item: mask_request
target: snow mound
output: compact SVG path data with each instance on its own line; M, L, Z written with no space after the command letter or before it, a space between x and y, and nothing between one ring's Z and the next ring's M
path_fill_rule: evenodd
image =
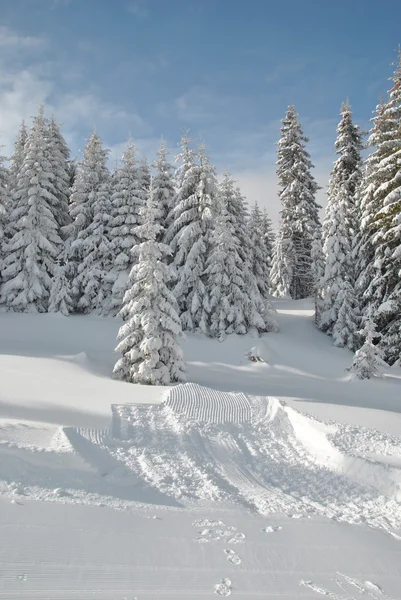
M112 424L109 430L62 427L54 437L51 449L42 456L27 453L11 454L7 447L0 449L9 460L7 469L2 469L0 455L0 491L2 479L14 481L35 497L46 498L46 493L38 492L39 488L74 490L74 501L125 508L136 502L174 506L204 506L208 503L243 507L264 515L276 513L299 517L321 516L349 523L364 523L396 534L401 528L401 438L354 426L323 422L296 410L277 398L222 392L193 384L184 384L171 389L161 404L125 404L112 406Z

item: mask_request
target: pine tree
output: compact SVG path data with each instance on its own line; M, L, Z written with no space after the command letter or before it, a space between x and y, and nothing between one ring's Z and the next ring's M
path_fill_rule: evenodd
M4 259L5 249L6 235L5 231L7 226L8 209L10 208L8 198L9 196L7 187L8 179L8 174L7 170L4 166L4 158L0 156L0 285L2 280L2 272Z
M162 232L169 225L168 220L170 214L174 208L176 203L176 193L174 183L173 168L167 159L167 152L163 141L157 153L157 159L154 164L155 172L153 180L153 192L155 200L157 213L156 216L157 221L163 228Z
M67 276L71 279L72 283L71 293L74 305L76 306L83 291L80 286L80 278L76 277L78 268L82 263L87 245L83 243L89 228L92 224L94 219L94 207L101 189L110 177L107 165L108 150L104 149L101 141L97 133L93 132L84 150L82 161L78 163L75 180L70 199L70 214L73 222L65 227L63 231L66 238L65 253L68 270Z
M250 271L252 270L252 250L250 240L248 225L249 216L248 205L246 199L242 194L240 188L236 186L229 173L225 172L219 187L219 195L227 214L228 221L232 224L235 234L239 241L240 245L238 249L240 257L246 268Z
M7 187L7 204L6 209L9 216L15 206L14 198L14 194L16 190L17 180L17 176L21 171L24 158L25 147L28 137L28 132L24 121L22 121L18 135L14 144L14 150L10 160ZM4 233L5 239L11 239L15 232L14 226L15 222L7 218L4 229Z
M71 220L69 213L70 179L70 153L65 140L61 133L59 125L55 121L53 116L49 122L47 130L48 158L50 163L52 176L52 182L55 189L56 204L52 208L54 216L59 227L63 227L69 224Z
M284 225L284 221L280 227L276 237L273 254L272 266L270 272L271 291L272 295L279 297L291 297L291 287L293 279L295 253L290 235L289 228Z
M9 177L9 184L10 190L15 190L17 182L17 177L20 172L21 171L24 159L25 145L27 141L28 137L28 131L24 121L22 121L18 135L14 144L14 151L12 155L10 160Z
M66 266L60 263L56 267L52 283L50 294L48 312L51 313L59 313L67 317L73 310L72 300L70 294L70 283L66 275Z
M333 336L336 345L348 347L353 350L356 346L356 332L358 328L358 308L355 290L355 270L352 252L359 225L358 193L362 175L361 168L362 164L361 155L363 144L359 127L353 124L351 108L347 103L341 106L341 119L337 129L338 136L334 146L339 157L332 170L328 191L328 200L323 228L325 267L319 290L318 327Z
M165 263L165 255L170 252L169 247L158 241L161 226L156 222L156 201L151 188L143 217L143 225L138 228L136 232L143 241L133 249L139 258L130 273L128 289L124 297L124 305L119 315L126 321L121 327L118 334L116 351L122 354L113 371L115 378L135 383L154 385L166 385L184 380L185 368L182 351L178 343L181 332L180 320L176 310L176 300L166 285L170 276L170 269Z
M149 165L147 159L143 156L140 161L137 172L138 173L139 187L142 192L143 196L143 200L145 205L149 194L151 183L151 174Z
M207 294L207 333L213 337L218 337L221 342L230 333L243 334L253 329L259 332L276 330L276 325L271 312L263 302L247 254L244 249L242 233L246 231L245 212L242 198L229 175L226 172L219 186L219 209L215 218L215 224L210 235L210 251L206 261L206 266L204 277ZM243 217L243 227L240 225Z
M367 219L372 234L371 241L374 251L374 265L373 280L364 294L365 300L375 308L375 321L381 336L380 344L390 365L396 362L401 355L401 193L401 55L393 77L393 86L389 93L388 101L383 104L378 124L381 132L377 137L377 147L373 157L374 169L367 174L372 186L369 188L370 208L372 219Z
M308 140L304 135L294 108L290 106L282 123L281 138L278 144L278 168L277 172L281 189L279 194L282 205L280 228L278 233L272 267L271 280L274 295L289 295L295 299L303 298L313 294L314 285L311 253L312 243L316 231L320 226L318 213L319 207L315 201L315 197L318 187L311 173L312 165L309 154L306 149L305 145Z
M199 165L188 166L183 173L181 185L177 194L177 203L173 210L172 221L165 238L167 243L171 245L173 256L173 264L176 271L176 281L174 289L179 308L183 329L192 331L199 330L206 332L207 328L207 317L205 309L206 292L203 275L209 250L210 236L213 220L217 213L217 184L215 171L208 159L202 146L199 150ZM192 154L185 139L183 145L184 160L190 164Z
M225 207L221 205L221 209L215 220L215 226L210 236L211 250L206 262L205 279L208 292L207 311L207 330L209 335L223 341L230 333L245 334L248 330L248 325L246 317L246 309L248 301L248 294L244 280L243 265L239 252L239 242L232 225L229 220ZM264 329L264 321L260 318L259 324L260 329Z
M134 258L132 254L132 248L138 244L139 240L135 232L136 227L141 224L141 211L144 205L144 196L139 183L135 147L129 141L123 154L121 166L117 168L112 181L110 236L114 258L112 268L109 277L112 287L110 306L106 311L113 315L117 314L121 308L123 299Z
M353 250L353 260L355 265L356 279L355 287L363 323L365 315L368 305L376 311L378 307L378 300L374 297L372 284L375 276L375 251L373 243L373 236L375 229L375 221L376 215L379 210L379 199L376 191L381 182L377 179L377 167L383 155L382 141L386 137L389 125L384 116L385 102L381 100L375 111L375 115L372 119L373 124L367 144L372 150L364 163L363 176L358 193L359 213L359 225ZM363 342L358 337L357 346Z
M93 208L93 219L86 228L80 231L77 238L72 245L72 250L76 252L83 257L82 261L78 264L76 277L74 284L80 291L77 307L78 312L88 313L92 312L105 315L109 313L110 300L112 288L112 282L109 276L113 263L113 248L110 239L111 209L111 195L110 184L106 181L94 195Z
M58 256L62 243L51 207L55 204L55 190L52 184L51 166L47 158L46 124L42 107L38 115L34 120L32 129L24 148L24 157L13 194L12 208L9 219L13 224L14 235L5 244L5 259L3 269L2 303L10 310L18 312L43 312L47 311L52 277L54 273Z
M374 340L380 336L376 331L376 327L371 314L371 309L368 309L368 316L366 320L364 330L360 333L364 336L365 341L361 348L356 351L354 357L352 365L348 370L352 373L353 378L360 379L368 379L382 376L382 369L388 367L387 363L383 359L383 353L379 345L375 345Z
M262 215L262 221L261 225L262 229L262 234L264 242L266 252L266 256L268 267L271 268L274 248L275 242L275 234L273 229L273 225L266 208L264 208Z
M248 224L251 252L252 270L261 296L265 299L269 298L270 282L269 278L270 266L270 257L266 248L265 233L263 226L263 220L259 205L255 202L251 212Z

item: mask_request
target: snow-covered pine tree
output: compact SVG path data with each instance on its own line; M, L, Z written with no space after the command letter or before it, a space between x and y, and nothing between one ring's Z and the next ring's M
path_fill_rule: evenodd
M16 186L13 193L12 209L8 219L14 223L12 236L4 245L6 254L3 269L3 282L1 300L8 310L19 312L47 312L52 279L62 243L57 225L51 208L55 203L55 192L52 182L51 166L47 156L46 124L42 107L34 119L32 128L24 148L24 156L20 172L17 175Z
M177 194L177 202L172 212L171 223L165 237L166 243L171 244L173 255L173 264L176 274L176 281L174 289L178 304L183 329L192 331L199 330L206 332L207 328L206 320L205 302L207 298L203 275L209 250L210 236L213 220L217 213L217 181L214 167L210 163L202 146L198 151L199 164L190 163L193 155L188 146L188 141L184 137L183 150L184 159L189 166L183 171L181 184Z
M86 228L80 231L77 238L72 244L72 250L83 257L77 268L74 284L81 292L77 303L77 310L84 313L109 314L110 302L112 290L112 281L109 275L112 269L114 255L113 248L110 238L111 208L111 195L110 182L104 182L94 194L93 203L93 219Z
M206 262L205 276L206 288L208 292L207 309L207 330L209 335L223 341L230 333L245 334L248 330L247 314L245 314L248 301L248 293L244 280L243 263L240 256L240 245L233 226L228 217L226 208L222 205L218 214L215 218L215 224L210 236L211 250ZM259 328L263 331L264 323L260 317Z
M16 187L17 177L21 170L24 158L25 145L27 141L28 137L28 131L24 121L22 121L18 135L14 144L14 150L10 160L9 175L9 186L10 190L14 190Z
M0 156L0 284L1 286L2 278L3 262L4 260L6 235L5 232L7 224L7 219L8 213L10 206L8 199L8 172L4 165L4 158Z
M82 263L86 246L82 242L85 236L85 232L94 220L94 206L99 192L103 185L108 181L110 176L107 166L108 150L104 149L99 136L94 130L83 152L83 158L77 165L77 170L70 200L70 214L73 221L62 230L66 239L65 250L65 258L68 265L68 271L67 275L72 282L71 295L75 307L80 297L82 292L76 277L78 265ZM79 237L80 243L73 244Z
M294 107L290 106L282 122L281 133L281 138L278 143L278 149L277 172L281 189L279 195L282 205L281 220L274 253L271 276L272 292L276 295L286 294L295 299L303 298L313 294L314 289L312 261L311 254L312 243L316 230L320 228L318 211L319 207L315 200L316 193L319 188L310 172L313 166L305 146L308 140L305 136L298 121L298 116Z
M175 297L167 286L170 275L170 269L166 264L165 257L170 251L168 246L158 241L161 226L156 222L156 210L154 194L151 187L143 218L143 223L135 232L143 241L133 249L138 258L130 273L128 287L120 314L125 321L118 333L116 352L123 354L115 365L113 373L115 378L135 383L154 385L167 385L185 380L185 365L182 352L178 340L182 333Z
M139 240L135 232L136 228L141 224L141 214L144 204L144 195L139 183L135 146L129 141L124 152L121 164L115 171L112 182L110 237L114 259L109 277L112 287L112 291L109 308L105 307L106 311L115 316L121 309L123 298L125 293L129 274L131 270L134 258L132 254L132 248L138 244Z
M52 116L49 122L47 130L48 156L51 168L52 178L52 182L55 189L56 205L51 207L57 223L60 228L68 225L71 221L69 210L70 182L70 153L68 147L64 138L60 131L60 127Z
M247 210L245 200L229 174L225 173L219 185L219 209L215 222L216 227L211 234L211 249L207 261L205 275L208 298L208 331L210 335L223 337L229 333L245 333L251 330L259 332L276 331L277 325L274 316L274 311L268 299L262 299L252 267L252 252L247 221ZM225 317L224 310L228 311Z
M266 251L267 261L270 269L271 268L273 253L275 242L275 234L273 229L273 225L266 208L264 208L262 215L262 233Z
M318 324L320 320L320 311L322 303L321 289L320 285L325 269L325 263L322 244L322 232L320 228L315 232L312 242L311 252L312 266L312 272L314 284L314 293L315 315L315 323Z
M18 135L14 144L14 150L10 160L7 187L7 205L6 209L8 214L10 215L15 205L14 200L14 195L16 188L17 176L21 171L24 158L25 147L28 137L28 132L24 121L22 121ZM9 219L7 219L5 225L4 234L6 239L10 239L14 235L15 231L14 227L15 223Z
M168 218L175 206L176 202L176 192L174 183L173 166L168 162L166 146L164 142L162 142L157 154L157 159L154 164L155 174L153 178L153 193L157 212L156 217L157 221L162 227L160 235L164 235L164 231L168 225Z
M51 313L59 313L67 317L73 310L72 300L70 294L70 282L66 276L66 266L60 262L59 262L56 267L52 282L49 301L48 312Z
M359 225L359 208L357 204L358 193L362 175L361 168L362 164L361 153L363 146L362 136L358 126L353 124L351 108L347 102L341 106L341 119L337 129L338 135L335 144L336 152L339 156L334 165L331 175L328 191L328 203L326 208L323 229L323 251L325 259L325 269L319 288L318 325L321 330L333 336L336 345L355 349L357 343L355 338L359 323L357 300L355 290L355 270L352 252Z
M347 370L351 373L353 378L358 379L369 379L375 377L381 377L383 368L389 367L383 359L383 352L379 346L374 344L374 340L381 336L376 331L376 326L372 317L372 312L369 306L364 329L360 332L365 340L361 348L356 351L353 360L351 367Z
M380 181L377 177L377 167L383 155L383 149L382 142L385 138L390 127L383 115L386 103L382 99L375 110L375 115L372 119L373 125L366 145L372 149L364 163L363 176L358 194L359 214L359 225L353 250L353 260L355 265L356 279L355 288L361 315L362 323L366 315L367 305L376 311L378 307L378 299L374 298L372 284L375 280L375 251L373 243L373 235L375 231L375 219L380 207L377 190L380 186ZM358 338L358 346L364 341Z
M282 222L277 233L273 250L273 255L272 264L270 272L270 276L271 294L277 297L291 297L291 285L293 278L294 264L295 254L289 228Z
M240 188L235 183L228 172L225 172L219 186L219 196L224 208L226 209L228 221L232 224L236 236L240 242L240 246L238 250L242 261L251 272L252 265L252 251L250 242L248 226L249 214L248 205L246 199L242 194Z
M267 251L265 239L265 232L263 226L262 213L256 201L252 208L248 222L249 237L251 252L252 270L261 296L265 299L269 298L270 282L269 278L270 266L270 257Z
M145 204L147 200L150 188L151 182L151 176L150 167L146 157L144 156L140 159L137 171L138 174L139 186L143 194L143 200Z
M391 364L400 359L401 351L401 193L401 54L393 76L393 86L389 93L388 101L384 103L380 120L381 130L377 145L374 169L368 176L372 184L370 189L371 209L375 212L371 226L372 236L371 240L374 250L374 270L372 283L365 292L365 298L375 309L375 320L378 330L381 335L380 344L387 362Z

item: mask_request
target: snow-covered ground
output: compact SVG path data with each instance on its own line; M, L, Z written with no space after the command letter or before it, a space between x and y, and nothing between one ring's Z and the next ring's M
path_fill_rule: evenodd
M233 336L222 343L191 334L184 343L190 383L170 389L132 385L110 380L118 321L93 317L0 314L0 598L139 600L153 598L192 599L231 596L237 599L312 599L326 596L332 600L401 599L401 369L391 368L383 380L351 381L345 369L351 364L352 354L332 346L330 339L314 329L310 302L276 301L282 332L258 338ZM253 346L267 362L246 362L245 355Z

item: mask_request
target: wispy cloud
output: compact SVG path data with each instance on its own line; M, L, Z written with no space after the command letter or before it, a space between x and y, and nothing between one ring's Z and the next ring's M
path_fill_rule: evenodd
M4 26L0 26L0 48L8 50L15 50L19 51L24 50L35 51L39 50L40 51L44 50L47 46L48 42L44 37L38 36L29 36L21 35Z
M123 138L128 137L128 130L134 135L143 136L149 133L149 127L134 109L127 109L115 103L103 99L100 91L93 86L86 86L82 76L71 77L74 72L77 76L75 67L71 65L64 67L48 58L48 53L42 51L48 49L47 42L41 37L25 36L3 26L0 30L0 47L4 50L0 55L0 145L4 146L4 153L10 155L16 134L23 118L29 123L32 116L36 114L40 104L45 104L48 114L53 113L58 121L63 123L63 131L73 146L73 152L82 146L83 139L93 126L97 127L103 136L110 136L111 141L115 141L115 135L119 135ZM62 86L60 77L56 73L62 73L61 77L68 80L68 86Z
M145 18L149 16L150 12L149 6L147 0L130 0L127 5L128 12L140 18Z

